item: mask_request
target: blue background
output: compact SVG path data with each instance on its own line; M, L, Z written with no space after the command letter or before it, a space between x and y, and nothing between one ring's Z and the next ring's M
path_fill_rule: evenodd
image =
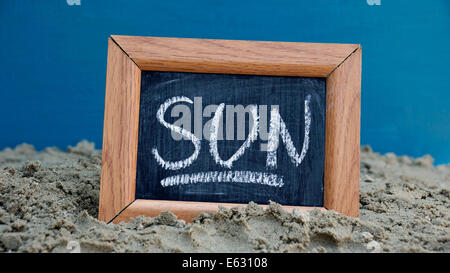
M381 0L381 5L368 5L365 0L266 1L262 0L240 1L229 0L175 1L131 1L81 0L81 5L68 5L66 0L37 1L25 0L0 0L0 148L26 142L33 144L39 149L49 146L64 147L76 144L81 138L96 142L96 147L101 148L102 137L107 48L107 38L112 34L151 36L261 40L306 42L359 43L363 46L362 115L361 144L371 144L375 151L419 156L428 153L435 157L437 163L450 163L450 88L449 84L450 44L450 0L421 1L405 0Z

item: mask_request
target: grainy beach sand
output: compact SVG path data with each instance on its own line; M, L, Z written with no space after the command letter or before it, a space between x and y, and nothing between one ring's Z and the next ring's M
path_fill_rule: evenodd
M173 214L166 212L155 218L140 217L129 223L106 224L97 220L97 214L102 153L91 143L83 141L74 147L69 147L66 152L53 147L37 152L31 145L23 144L11 149L7 148L0 152L0 252L66 252L79 250L83 252L450 252L450 164L433 167L433 160L429 155L416 159L405 156L397 156L391 153L383 155L372 152L370 147L361 147L360 219L349 218L331 211L287 212L274 202L266 211L252 203L245 207L222 209L214 214L202 214L191 225L177 220Z

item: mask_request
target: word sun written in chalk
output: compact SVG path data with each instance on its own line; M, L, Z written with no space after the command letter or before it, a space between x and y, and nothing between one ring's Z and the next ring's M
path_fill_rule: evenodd
M245 111L249 113L250 119L250 127L249 132L244 142L239 148L230 158L226 160L221 157L218 151L218 142L221 138L221 129L225 104L223 103L215 107L214 115L205 125L203 131L207 131L205 138L209 143L209 151L215 163L230 171L218 171L202 172L191 174L183 174L171 176L166 178L161 181L162 187L196 183L221 182L252 183L261 184L271 186L280 187L284 186L283 177L267 172L241 171L232 171L233 163L239 159L258 137L261 126L260 114L256 105L248 105ZM293 143L291 136L285 123L279 113L278 105L272 106L270 112L270 121L269 128L265 150L267 152L266 161L266 166L268 170L277 168L277 153L280 137L294 166L298 167L306 156L309 146L309 136L312 116L311 118L310 106L311 96L307 95L304 102L304 112L305 120L303 145L299 154ZM191 133L191 131L180 126L176 123L172 124L164 120L164 116L168 108L179 103L195 104L192 100L183 96L176 96L166 100L159 108L156 114L157 120L166 128L172 131L173 135L178 135L187 140L191 141L195 149L193 153L187 158L177 161L168 161L164 160L158 151L157 146L152 149L153 155L157 162L163 169L170 170L179 170L189 167L198 158L201 148L201 135ZM234 124L230 128L226 128L227 132L234 129ZM245 115L242 115L245 121Z

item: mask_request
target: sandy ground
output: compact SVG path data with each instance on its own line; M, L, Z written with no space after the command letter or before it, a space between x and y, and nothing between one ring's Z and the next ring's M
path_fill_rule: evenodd
M177 220L173 214L166 212L155 218L138 218L129 223L107 224L96 220L97 214L101 163L101 154L92 143L82 141L75 147L69 147L66 152L51 147L37 153L31 145L23 144L13 149L8 148L0 152L0 252L68 252L72 251L91 252L450 252L450 164L433 167L433 160L429 155L415 159L405 156L399 157L393 154L382 155L372 152L369 147L361 147L360 219L356 219L343 216L331 211L287 212L281 209L279 205L273 204L265 211L255 204L229 210L223 209L214 214L204 214L198 217L194 223L188 224Z

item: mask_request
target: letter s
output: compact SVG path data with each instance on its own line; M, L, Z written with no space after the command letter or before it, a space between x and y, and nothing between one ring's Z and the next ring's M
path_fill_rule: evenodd
M190 165L196 160L199 154L201 148L201 144L199 139L195 135L179 126L174 125L169 123L164 120L164 115L168 108L173 104L179 102L185 102L193 104L193 101L186 97L182 96L177 96L169 99L164 102L160 107L157 112L156 116L159 122L165 127L183 136L188 139L193 143L195 147L195 151L190 157L183 160L177 161L165 161L159 154L156 147L152 148L152 152L158 164L162 166L164 169L171 170L176 170L188 167Z

